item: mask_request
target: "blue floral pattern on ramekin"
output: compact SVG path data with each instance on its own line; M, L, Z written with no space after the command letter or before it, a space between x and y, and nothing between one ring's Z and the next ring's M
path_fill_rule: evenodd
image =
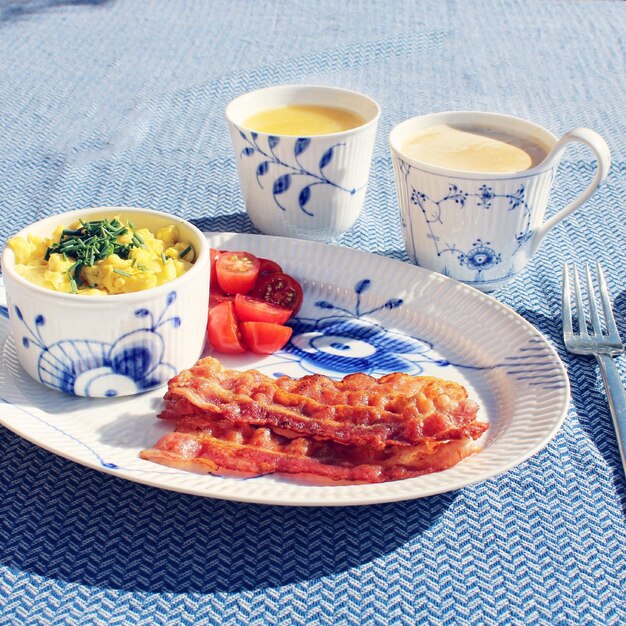
M240 135L247 145L240 151L240 158L251 157L256 154L263 158L256 167L256 180L261 189L268 183L265 179L272 179L269 184L272 190L272 196L277 207L285 212L288 208L283 201L283 194L296 185L301 185L298 195L298 209L313 218L314 214L306 207L311 199L314 188L320 185L328 185L352 195L356 194L361 188L346 188L328 178L324 171L327 166L331 163L337 150L344 147L345 143L338 143L328 148L320 158L317 167L317 173L305 168L298 159L309 147L311 139L307 137L296 138L293 147L293 163L288 163L276 155L275 150L282 138L272 135L267 136L267 149L260 146L258 133L252 131L249 138L243 130L238 129ZM272 178L271 171L277 172L276 178Z
M19 307L14 307L14 313L29 333L21 338L24 349L39 349L38 367L37 371L40 382L49 387L71 395L94 397L113 397L133 394L159 386L177 373L175 367L164 361L165 341L159 330L168 324L175 328L181 327L181 319L177 316L166 317L166 313L176 299L176 291L167 294L165 307L157 317L145 307L134 310L134 316L145 323L141 327L123 334L113 342L109 343L82 338L64 339L48 345L43 336L42 330L47 323L44 314L35 315L32 325L27 323Z

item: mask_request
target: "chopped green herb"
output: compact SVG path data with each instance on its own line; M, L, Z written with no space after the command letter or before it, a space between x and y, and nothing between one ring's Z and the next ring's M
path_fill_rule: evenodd
M127 277L131 277L132 275L132 274L118 268L114 268L113 271L114 273Z
M183 258L193 249L191 245L186 248L179 254L179 258Z
M141 264L137 264L137 268L142 272L146 272L149 271L147 267L145 265Z
M144 239L138 234L139 233L134 232L132 238L132 240L136 247L141 247L145 248L146 247Z
M72 293L76 293L77 291L77 285L75 280L73 276L72 275L70 270L67 271L70 287Z
M129 258L131 250L135 247L145 247L145 242L141 236L133 232L131 243L118 243L118 237L127 233L128 229L118 218L88 221L79 220L81 227L76 229L64 229L61 234L60 241L48 247L44 256L44 260L48 261L51 254L56 253L63 255L65 261L69 256L76 261L68 271L71 278L70 286L74 292L78 284L83 284L79 274L83 267L93 265L98 261L105 259L114 254L125 260ZM133 231L134 226L129 225Z
M162 264L165 266L166 263L169 257L168 257L162 252L161 251L161 256Z

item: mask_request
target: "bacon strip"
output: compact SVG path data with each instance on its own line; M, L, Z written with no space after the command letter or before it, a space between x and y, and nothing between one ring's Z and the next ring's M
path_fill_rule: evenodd
M477 405L468 399L466 389L456 383L431 377L415 377L397 372L378 379L362 374L354 374L336 382L325 376L306 376L297 380L285 377L275 380L254 370L243 372L225 369L215 358L205 358L171 380L160 417L175 421L176 431L165 436L152 448L139 453L142 459L194 472L253 476L275 473L314 477L317 483L324 480L375 483L412 477L449 468L478 449L474 443L488 428L488 424L476 421Z
M432 377L415 377L399 373L390 374L379 379L362 374L353 374L338 382L321 375L306 376L298 380L283 377L275 380L254 370L243 372L225 369L216 359L208 357L171 379L165 399L165 408L159 417L176 420L185 415L206 415L209 420L214 414L236 425L249 424L289 430L296 434L340 443L367 446L381 450L387 445L410 446L430 441L477 439L488 426L475 420L478 406L468 398L465 388L455 383Z
M376 483L413 477L446 469L478 450L468 439L444 442L426 442L413 446L392 447L379 451L300 437L292 438L280 435L267 428L247 425L236 426L226 420L204 415L184 418L178 423L176 431L166 435L151 449L142 451L140 455L143 459L172 467L201 473L222 474L226 471L256 475L279 472L295 475L307 475L334 481Z

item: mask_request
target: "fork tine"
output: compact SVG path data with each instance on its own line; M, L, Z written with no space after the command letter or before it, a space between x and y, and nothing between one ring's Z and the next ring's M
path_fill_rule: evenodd
M593 330L596 335L602 335L602 326L599 317L595 300L596 296L595 289L593 283L590 266L588 264L585 266L587 287L587 298L592 326Z
M601 265L597 261L596 268L597 276L606 325L609 337L613 340L619 341L619 333L616 324L611 305L606 280Z
M587 325L586 320L582 295L578 271L575 265L574 268L574 290L578 320L579 334L584 337L588 337Z
M573 335L571 303L570 281L569 268L568 264L564 264L563 271L562 294L562 304L563 330L564 336Z

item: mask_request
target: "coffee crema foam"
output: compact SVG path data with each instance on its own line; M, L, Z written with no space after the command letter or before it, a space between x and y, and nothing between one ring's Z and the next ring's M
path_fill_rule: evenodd
M423 129L408 137L402 147L401 152L409 157L425 163L447 169L470 172L487 173L514 173L531 169L543 161L549 152L549 148L534 138L487 126L471 125L440 124Z

